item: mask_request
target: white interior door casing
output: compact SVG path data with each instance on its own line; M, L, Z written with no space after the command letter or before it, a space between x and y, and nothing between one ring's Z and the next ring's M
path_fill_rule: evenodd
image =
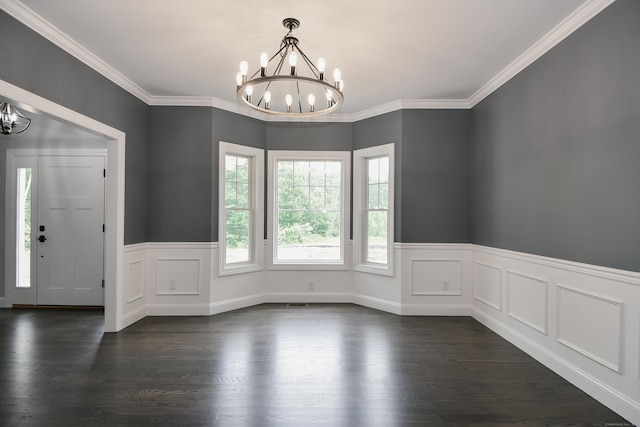
M75 305L98 306L104 305L103 279L104 241L104 192L105 180L104 176L105 160L104 156L41 156L38 160L38 208L36 229L37 261L37 305ZM40 236L44 236L45 241L39 241Z

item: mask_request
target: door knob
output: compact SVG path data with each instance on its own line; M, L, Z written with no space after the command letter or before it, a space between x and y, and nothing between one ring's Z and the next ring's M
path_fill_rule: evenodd
M43 235L40 235L38 238L39 242L44 242L48 239Z

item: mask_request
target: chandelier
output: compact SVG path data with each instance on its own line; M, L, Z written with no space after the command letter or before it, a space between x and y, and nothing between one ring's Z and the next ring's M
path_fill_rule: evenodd
M7 135L20 133L26 130L30 126L31 120L20 113L17 109L7 102L2 102L0 105L0 125L2 134Z
M299 40L291 33L301 25L296 18L285 18L282 25L289 30L280 43L280 48L272 57L265 53L260 54L260 68L252 75L248 76L249 64L245 61L240 62L240 71L236 75L236 93L238 101L256 110L270 114L295 117L320 115L332 112L339 108L344 101L343 92L344 83L339 69L334 69L332 84L325 79L326 60L318 58L317 67L299 47ZM284 66L287 59L289 66Z

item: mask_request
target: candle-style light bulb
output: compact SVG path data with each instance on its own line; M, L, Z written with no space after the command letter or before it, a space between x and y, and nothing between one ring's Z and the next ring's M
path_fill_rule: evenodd
M239 72L237 73L236 74L236 80L237 86L241 86L243 83L243 77L241 73Z
M315 97L316 96L312 93L308 95L308 100L310 111L310 112L314 112Z
M337 83L338 89L341 92L343 92L344 86L344 82L343 80L339 80Z
M295 70L297 62L297 56L296 52L292 51L289 56L289 64L291 68L291 75L295 75Z
M332 94L330 90L326 90L326 95L328 109L329 108L333 106L333 103Z
M318 62L319 80L324 80L324 74L326 66L326 63L324 58L320 58L319 57Z
M268 54L264 52L260 54L260 58L261 74L262 77L266 76L266 73L269 60L268 55Z
M247 75L248 71L248 62L246 61L241 61L240 64L240 70L241 74L246 75Z
M267 91L264 93L265 109L269 109L270 108L271 94L269 91Z
M287 94L285 98L285 99L287 106L287 112L291 113L292 97L290 94Z
M254 87L250 85L248 86L247 86L245 90L248 103L249 102L251 102L252 98L253 88Z
M340 80L341 78L341 72L339 68L335 68L333 74L334 82L336 82Z
M248 62L246 61L241 61L240 64L240 70L241 78L243 83L247 81L248 67Z

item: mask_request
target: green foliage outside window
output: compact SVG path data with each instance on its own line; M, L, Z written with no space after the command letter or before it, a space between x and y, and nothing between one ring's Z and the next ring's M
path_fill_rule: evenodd
M341 198L341 161L304 161L292 160L277 162L277 195L278 217L278 244L317 244L339 239L341 231L340 220Z

